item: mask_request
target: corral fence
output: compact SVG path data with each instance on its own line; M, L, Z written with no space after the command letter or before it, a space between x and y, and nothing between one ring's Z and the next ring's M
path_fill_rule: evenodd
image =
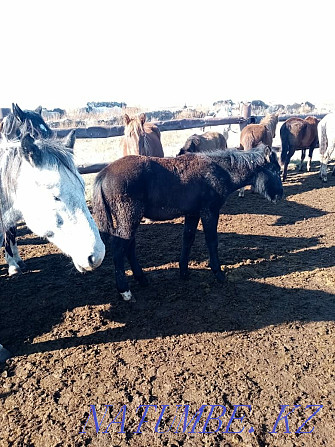
M174 131L195 128L202 128L220 125L239 125L241 131L247 124L254 123L259 123L265 115L252 116L250 104L247 104L242 107L241 116L233 116L218 118L209 117L163 121L155 121L155 123L161 131ZM94 126L86 128L82 127L75 128L77 138L88 139L116 137L124 135L124 126ZM81 174L88 174L97 173L109 163L98 163L91 165L79 165L78 169ZM315 116L320 119L327 115L325 114L285 115L279 115L279 121L285 121L292 117L306 118L308 116ZM58 129L54 131L58 137L63 137L67 135L72 128L66 129Z

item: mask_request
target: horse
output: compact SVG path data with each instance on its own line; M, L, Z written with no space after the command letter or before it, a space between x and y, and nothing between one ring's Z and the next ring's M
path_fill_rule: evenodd
M182 147L177 155L178 156L182 155L186 153L191 153L213 151L219 149L227 149L227 145L226 138L221 133L217 132L208 131L200 135L196 134L189 137L186 141L183 147Z
M13 103L12 106L12 112L6 116L3 122L1 133L3 139L12 140L18 140L22 135L22 129L28 130L33 134L34 138L53 138L53 132L45 122L41 114L43 109L40 105L35 111L29 110L22 111L18 105ZM21 258L18 251L16 240L16 226L12 226L6 231L4 239L5 251L5 257L9 267L8 272L9 276L15 275L27 271L27 267ZM75 142L75 131L73 130L64 138L63 143L72 153Z
M99 267L104 258L105 248L96 225L86 203L84 182L74 163L73 156L63 144L55 140L36 140L28 133L23 135L20 142L11 142L3 141L0 145L0 213L3 231L15 225L20 219L24 220L29 228L37 235L44 238L53 243L65 254L71 258L74 265L79 272L91 271Z
M312 116L310 116L304 119L296 117L290 118L284 122L280 130L280 134L282 146L281 151L281 161L284 167L283 170L283 180L287 179L287 171L289 162L296 149L297 150L302 150L299 170L301 171L307 148L309 148L309 159L307 163L307 171L311 171L311 164L313 152L315 147L318 147L319 143L318 136L318 124L320 120Z
M117 160L105 167L96 177L93 189L93 214L105 243L110 242L115 269L116 288L126 302L133 298L125 275L124 256L128 258L134 277L141 284L146 284L147 280L135 255L135 234L143 216L152 220L169 220L185 215L182 252L179 265L181 278L188 278L188 260L198 223L201 218L210 259L210 266L218 282L224 282L225 276L219 261L217 227L220 209L230 194L242 186L253 184L255 189L269 200L275 202L283 197L283 189L280 177L280 167L275 153L267 146L246 152L234 149L204 153L187 154L173 158L160 158L137 156L128 156Z
M138 116L130 118L126 113L124 117L125 126L124 131L124 136L121 140L121 147L123 151L123 156L130 155L143 155L159 157L164 157L163 147L162 149L160 130L154 123L146 122L146 115L142 113Z
M318 135L320 151L320 177L322 181L327 182L327 165L334 151L335 147L335 113L329 113L321 120L318 126ZM331 174L335 176L335 166Z
M1 127L1 133L9 140L21 139L22 131L22 127L25 123L25 129L35 138L41 137L44 138L50 138L53 136L53 132L43 119L42 114L42 106L37 107L34 111L30 110L23 110L16 104L12 103L12 112L3 119Z
M275 136L276 128L278 121L278 113L273 113L267 115L261 120L259 124L250 124L243 128L240 135L240 150L248 150L252 149L256 147L260 144L265 144L272 148L272 143ZM244 197L245 189L241 188L239 192L239 197Z
M266 115L258 124L250 124L243 128L240 135L240 150L249 150L255 147L260 143L262 143L272 148L272 143L275 136L276 127L278 122L278 114L276 113Z

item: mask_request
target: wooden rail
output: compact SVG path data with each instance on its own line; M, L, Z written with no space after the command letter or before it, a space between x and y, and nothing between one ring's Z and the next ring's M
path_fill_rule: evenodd
M249 110L246 110L245 117L239 116L219 118L199 118L164 121L156 121L155 124L159 127L160 131L169 131L208 127L213 126L220 125L239 124L241 129L250 122L258 124L265 115L255 116L248 116ZM124 133L124 126L113 126L107 127L93 126L95 127L81 128L83 127L75 128L77 138L84 138L88 139L113 137L118 136L122 136ZM81 165L77 166L80 173L83 174L90 174L98 172L108 165L108 163L98 163L93 165ZM279 115L279 121L285 121L292 117L306 118L308 116L315 116L321 120L326 114L307 114L305 115ZM55 130L56 136L61 138L67 135L72 129L68 128L69 129L59 129Z
M238 116L234 117L214 118L199 118L164 121L155 121L155 123L161 131L183 130L185 129L206 127L219 125L240 124L240 125L248 122L249 121L245 118ZM124 126L112 126L108 127L100 126L95 126L86 128L81 127L75 128L77 138L84 138L88 139L93 138L105 138L125 135L124 134ZM64 137L74 128L69 128L67 129L55 129L56 137Z

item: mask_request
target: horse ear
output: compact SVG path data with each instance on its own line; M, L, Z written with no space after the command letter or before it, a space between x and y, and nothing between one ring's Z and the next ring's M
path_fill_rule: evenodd
M35 112L41 115L42 113L42 106L41 105L39 106L35 109Z
M143 124L144 124L146 120L146 116L145 113L141 113L139 119L140 117L140 120L143 126Z
M130 122L130 119L127 113L126 115L125 113L124 117L124 121L127 126Z
M63 142L66 148L72 149L71 150L72 154L73 152L73 150L76 139L76 133L75 129L74 129L70 131L68 135L64 138Z
M39 149L34 143L34 139L29 133L25 133L22 138L21 141L21 147L23 154L25 158L31 165L36 166L40 164L41 160L41 153Z
M22 124L25 121L26 117L26 115L20 108L17 104L12 103L12 112L16 119L17 118Z

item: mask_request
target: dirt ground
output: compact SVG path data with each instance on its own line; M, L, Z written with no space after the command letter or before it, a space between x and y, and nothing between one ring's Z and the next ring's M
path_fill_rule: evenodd
M138 234L138 255L150 281L149 287L142 288L130 279L137 303L124 303L116 292L110 254L94 273L82 275L76 272L68 259L53 246L31 234L23 225L19 229L19 250L31 271L16 278L8 278L4 257L0 258L1 303L0 314L0 341L13 353L13 357L0 367L0 445L32 447L95 446L286 446L335 446L334 378L335 346L335 177L329 177L328 184L322 184L317 175L315 162L312 173L297 174L292 169L284 186L286 199L275 205L248 191L242 200L234 193L223 208L219 224L219 253L228 277L225 285L218 285L207 265L208 255L200 225L192 253L191 278L186 282L179 280L178 264L183 219L142 225ZM322 409L305 425L301 426L322 405ZM148 422L141 424L143 415Z

